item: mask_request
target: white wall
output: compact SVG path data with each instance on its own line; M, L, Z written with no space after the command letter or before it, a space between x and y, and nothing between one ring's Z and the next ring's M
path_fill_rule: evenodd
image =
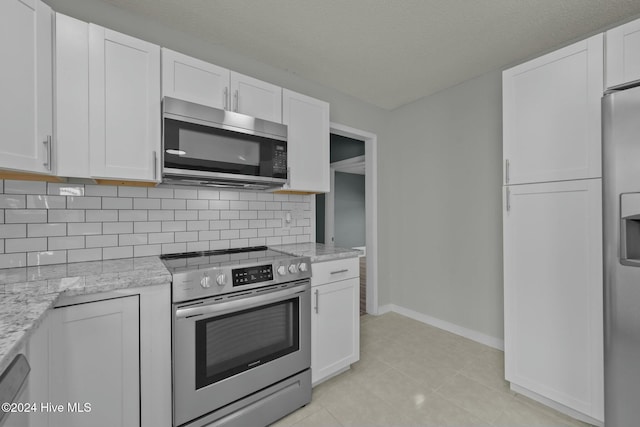
M493 72L448 89L393 111L384 138L389 143L380 145L381 174L387 181L381 192L381 206L385 206L385 240L380 258L389 264L386 280L393 280L389 299L393 304L497 338L503 338L501 175L502 144L501 91L501 72Z

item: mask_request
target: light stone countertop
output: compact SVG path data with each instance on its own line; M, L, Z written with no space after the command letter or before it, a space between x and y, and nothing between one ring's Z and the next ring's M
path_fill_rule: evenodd
M291 244L270 246L270 248L297 256L307 256L311 258L311 262L315 263L355 257L362 255L362 251L355 249L342 248L331 245L327 245L319 243L299 243L297 244Z
M74 296L94 294L121 289L167 284L171 283L171 275L157 256L43 266L5 269L0 269L0 374L7 367L18 352L28 340L31 334L41 323L49 309L53 307L60 296Z

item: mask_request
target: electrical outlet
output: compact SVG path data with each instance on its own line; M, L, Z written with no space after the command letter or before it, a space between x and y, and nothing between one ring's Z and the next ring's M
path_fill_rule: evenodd
M282 220L283 229L287 230L291 228L292 219L292 215L291 212L287 211L285 214L284 218Z

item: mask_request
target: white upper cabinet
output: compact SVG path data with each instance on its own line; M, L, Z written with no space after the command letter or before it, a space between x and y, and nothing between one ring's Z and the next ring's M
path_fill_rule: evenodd
M636 20L612 29L606 32L606 87L609 88L626 84L640 80L640 20Z
M330 134L329 104L325 102L283 88L283 123L288 126L288 162L289 166L288 183L281 189L285 191L316 193L330 192Z
M162 95L213 107L232 111L275 122L282 123L282 88L229 70L183 54L164 48L162 48Z
M230 83L232 98L232 109L236 112L267 120L279 123L282 123L282 88L239 73L232 72Z
M171 50L166 48L162 48L162 95L221 109L228 109L230 92L229 86L230 76L229 70Z
M0 168L47 174L52 174L51 148L53 135L53 86L52 57L53 13L50 7L38 0L1 0L0 5L0 26L2 33L0 40L0 52L3 59L0 92L3 98L0 104Z
M598 420L603 420L603 328L601 179L582 180L520 185L505 187L505 207L503 215L504 239L505 377L512 383Z
M600 102L603 91L603 36L600 34L507 70L503 72L503 132L504 184L514 184L590 178L601 176L601 125Z
M159 180L159 164L161 140L160 77L160 47L155 45L90 23L89 28L89 115L90 163L91 175L96 178L154 181Z
M57 174L61 176L86 178L90 178L89 157L89 24L56 12L55 44L56 82L56 125L55 152Z

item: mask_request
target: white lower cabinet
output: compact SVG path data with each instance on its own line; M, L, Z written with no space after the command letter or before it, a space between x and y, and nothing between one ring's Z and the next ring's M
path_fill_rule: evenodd
M312 319L311 324L312 344L312 358L311 362L312 378L312 384L315 385L348 368L351 364L359 361L359 276L358 257L349 260L331 261L312 265ZM334 275L333 279L327 278Z
M137 295L75 305L55 309L52 313L50 341L50 392L49 401L66 406L64 411L49 415L50 426L70 427L113 426L140 426L140 418L139 303ZM72 405L76 412L69 410L68 405Z
M603 325L601 179L582 180L509 186L505 191L504 235L505 375L514 390L535 398L542 397L543 403L558 403L574 416L578 413L601 422L603 418Z

